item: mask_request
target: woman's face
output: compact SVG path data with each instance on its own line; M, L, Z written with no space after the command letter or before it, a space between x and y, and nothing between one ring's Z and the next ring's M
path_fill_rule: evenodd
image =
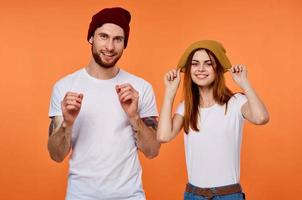
M205 50L202 49L195 52L192 59L191 66L191 77L194 83L198 85L200 87L211 87L212 83L214 82L215 78L216 75L214 70L215 64L214 58L210 58L208 54Z

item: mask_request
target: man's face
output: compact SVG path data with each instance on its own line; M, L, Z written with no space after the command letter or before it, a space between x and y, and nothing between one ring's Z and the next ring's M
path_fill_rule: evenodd
M114 67L118 60L119 60L123 53L124 47L124 33L123 29L119 26L111 23L108 23L104 24L95 30L93 38L92 36L89 41L92 45L92 54L94 59L96 63L98 63L101 67L108 68Z

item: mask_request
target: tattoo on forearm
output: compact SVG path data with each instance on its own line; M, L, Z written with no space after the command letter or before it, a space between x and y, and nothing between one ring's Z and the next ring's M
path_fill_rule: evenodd
M147 118L142 118L143 121L147 127L150 127L154 129L154 130L158 130L157 129L158 124L157 117L145 117Z
M49 127L49 137L51 135L54 129L54 119L52 119L50 124Z

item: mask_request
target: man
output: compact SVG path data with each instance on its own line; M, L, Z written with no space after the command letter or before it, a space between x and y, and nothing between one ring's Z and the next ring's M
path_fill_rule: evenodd
M103 9L92 17L88 32L87 40L91 45L92 57L87 67L73 73L58 81L54 86L51 99L49 114L51 121L49 132L48 148L51 158L60 163L70 152L68 185L66 197L67 200L141 200L146 198L142 188L141 177L142 172L136 149L141 150L147 158L155 158L158 154L160 146L156 139L157 116L158 116L154 94L151 86L148 82L117 67L116 64L127 45L129 33L130 13L121 7Z

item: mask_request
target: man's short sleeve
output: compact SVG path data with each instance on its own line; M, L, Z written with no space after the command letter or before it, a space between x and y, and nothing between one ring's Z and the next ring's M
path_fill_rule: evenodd
M49 112L48 115L49 117L60 116L62 115L61 106L61 102L63 98L62 90L61 92L58 85L59 84L55 84L53 88L51 97L50 102Z
M146 84L146 87L145 87L143 92L139 98L141 98L140 106L139 111L140 117L143 118L153 116L158 116L157 105L156 106L156 101L153 89L151 85L150 84Z

